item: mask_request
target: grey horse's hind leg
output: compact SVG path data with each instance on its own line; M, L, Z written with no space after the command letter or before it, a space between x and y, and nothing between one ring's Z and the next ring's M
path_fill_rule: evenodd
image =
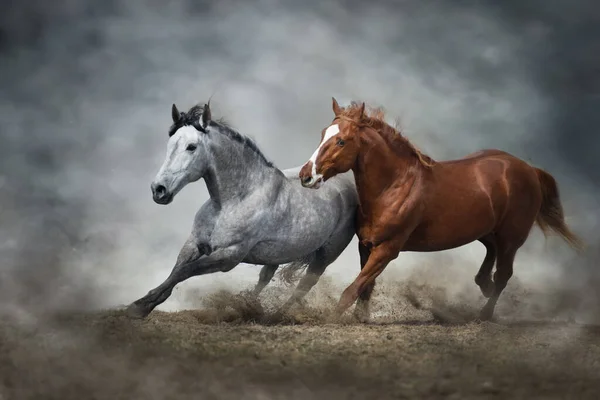
M268 284L272 279L275 273L279 266L280 265L274 264L263 265L259 275L259 280L254 289L253 294L257 297Z
M306 274L301 280L291 297L283 306L279 311L281 313L286 311L294 304L302 299L318 281L320 277L328 266L336 260L346 248L351 241L355 234L355 219L353 214L351 217L346 219L338 228L327 244L318 250L314 259L309 265L307 269ZM368 302L374 287L370 287L369 294L365 299L365 308L368 315ZM368 257L368 252L363 252L361 258L364 258L365 264Z
M354 226L354 219L350 218L341 226L332 237L331 241L317 251L314 258L308 266L305 276L301 280L291 297L278 312L284 312L288 309L295 303L303 299L306 295L318 281L320 277L328 266L334 262L347 247L355 233Z
M325 258L323 249L319 249L314 258L307 268L306 273L301 279L289 300L280 308L279 312L281 313L286 311L297 302L303 299L305 296L312 288L316 284L328 265L327 259Z

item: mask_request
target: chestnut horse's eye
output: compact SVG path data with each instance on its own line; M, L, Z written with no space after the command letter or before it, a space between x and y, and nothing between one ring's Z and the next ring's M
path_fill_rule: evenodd
M196 150L197 146L193 144L189 144L186 149L189 152L194 152Z
M344 146L345 142L343 139L339 138L337 140L337 145L341 147Z

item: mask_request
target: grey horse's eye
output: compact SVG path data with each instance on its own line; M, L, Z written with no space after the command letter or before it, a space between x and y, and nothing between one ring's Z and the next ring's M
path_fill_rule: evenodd
M193 144L189 144L186 149L186 150L190 152L194 152L196 150L197 146Z

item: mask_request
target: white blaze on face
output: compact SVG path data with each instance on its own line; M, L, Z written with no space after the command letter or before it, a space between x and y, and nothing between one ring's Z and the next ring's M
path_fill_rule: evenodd
M338 123L330 126L325 130L325 134L322 141L309 160L312 161L312 169L311 173L313 180L317 180L322 178L322 174L317 176L316 169L316 161L318 157L320 151L323 145L331 138L338 134L340 132Z
M195 144L197 141L198 134L194 127L188 126L184 126L177 130L169 139L167 143L167 152L165 160L155 179L156 182L160 182L167 186L180 179L187 171L192 161L194 156L186 151L187 144Z

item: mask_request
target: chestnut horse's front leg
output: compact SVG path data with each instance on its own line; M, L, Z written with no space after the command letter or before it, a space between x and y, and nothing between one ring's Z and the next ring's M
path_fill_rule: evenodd
M370 315L370 307L369 302L375 285L375 281L370 285L366 286L363 292L359 295L354 312L354 317L358 320L362 322L368 322ZM361 270L365 267L370 256L371 249L365 244L359 242L359 247L358 245L360 260L360 266Z
M402 240L395 238L394 242L390 241L384 242L372 248L370 254L366 263L353 283L348 286L343 292L336 308L336 314L339 316L345 312L357 299L363 292L373 286L376 278L381 274L390 261L396 258L406 239Z

